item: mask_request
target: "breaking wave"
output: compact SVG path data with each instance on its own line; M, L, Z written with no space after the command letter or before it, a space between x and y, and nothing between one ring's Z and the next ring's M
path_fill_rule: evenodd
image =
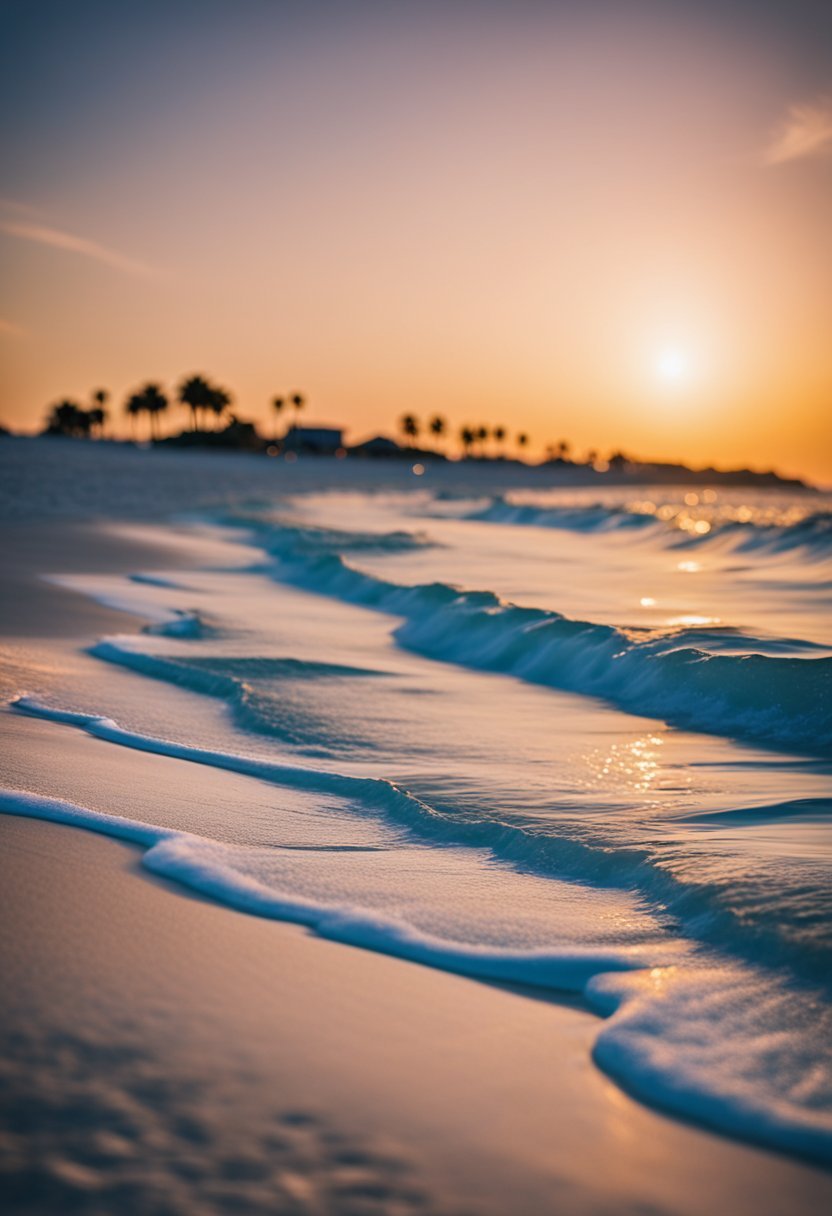
M798 551L803 559L818 560L832 557L832 511L820 510L794 516L794 510L773 521L769 513L754 513L743 507L688 507L684 503L659 506L650 501L614 506L598 503L578 506L562 505L538 505L513 501L496 495L485 507L478 507L461 517L471 521L556 529L588 533L615 533L624 531L661 536L667 544L703 547L718 541L738 552L776 555Z
M605 699L623 709L707 733L722 734L825 756L832 753L832 659L795 657L764 651L778 648L778 642L738 635L746 653L724 653L726 631L699 628L625 630L608 625L570 619L550 610L513 606L489 591L465 591L444 583L403 586L355 569L338 552L305 556L285 547L274 572L276 577L311 590L405 618L394 632L399 644L429 656L477 668L511 674L528 681Z

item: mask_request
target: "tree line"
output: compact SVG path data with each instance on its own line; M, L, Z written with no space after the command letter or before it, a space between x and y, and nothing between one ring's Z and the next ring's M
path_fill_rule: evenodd
M457 437L466 458L493 459L507 459L508 449L515 444L518 457L522 457L530 442L528 433L521 431L512 435L504 424L491 426L463 424L458 430ZM619 451L611 454L608 459L602 458L597 449L589 449L582 460L573 453L572 445L567 439L545 445L545 462L591 466L598 471L605 471L609 468L621 468L635 459ZM417 448L420 437L429 435L436 446L449 434L448 421L437 413L423 422L415 414L407 413L399 419L399 428L407 446Z
M127 396L123 409L130 421L132 434L136 437L137 425L143 417L147 419L149 436L153 440L159 439L159 420L174 402L190 410L191 430L198 432L204 429L206 420L234 422L232 411L233 397L229 391L200 374L184 377L174 394L169 395L157 382L148 382ZM111 396L107 389L97 389L91 395L91 405L86 407L70 399L64 399L52 406L47 415L46 433L88 438L101 438L111 414L107 408ZM305 397L297 392L287 396L276 396L271 400L276 424L286 408L293 410L293 425L297 425L300 414L306 403Z
M493 441L492 455L505 456L506 446L511 440L508 429L500 424L492 428L484 425L476 427L466 424L459 428L458 438L466 457L476 455L483 457L489 454L488 444L489 440ZM408 445L414 447L421 434L426 434L431 436L434 443L439 443L449 434L448 421L441 415L435 414L424 425L416 415L408 413L401 417L399 427ZM513 437L520 454L524 451L530 441L526 432L519 432Z
M160 421L174 403L189 411L192 432L200 433L211 420L215 430L223 421L228 426L247 426L255 433L249 424L238 424L232 411L233 397L228 390L201 374L193 374L183 378L171 395L157 382L148 382L127 396L122 408L130 421L132 436L135 440L142 420L147 419L146 433L153 442L159 439ZM89 407L68 399L60 401L49 410L45 433L87 438L103 438L110 413L107 407L111 399L108 390L101 388L91 393ZM506 458L508 448L515 448L521 458L530 444L529 435L523 431L512 434L505 425L465 424L455 434L466 458ZM423 421L412 412L400 417L399 428L407 447L416 449L422 436L426 438L438 450L451 433L447 419L437 413ZM278 444L281 425L286 418L286 430L297 427L307 400L303 394L296 392L272 397L273 442ZM575 464L569 441L562 440L545 448L546 460ZM589 450L584 463L598 467L608 463L599 461L597 450ZM618 453L608 462L614 464L626 461L626 457Z

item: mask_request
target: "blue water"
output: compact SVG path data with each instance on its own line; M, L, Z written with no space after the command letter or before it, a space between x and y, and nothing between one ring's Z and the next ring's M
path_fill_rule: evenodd
M209 805L187 824L169 807L138 808L128 793L103 811L69 798L67 789L1 795L0 809L105 831L141 845L147 867L247 912L305 923L324 935L481 978L580 992L599 1015L595 1062L638 1096L727 1132L821 1160L832 1159L830 789L832 742L832 516L823 498L645 490L636 497L549 494L473 500L442 493L313 495L233 506L175 527L178 538L205 558L186 571L72 578L74 589L147 618L146 629L87 641L100 677L92 684L39 678L37 696L21 685L14 709L134 752L162 753L188 768L231 770L275 790L274 812L267 820L243 804L230 822Z

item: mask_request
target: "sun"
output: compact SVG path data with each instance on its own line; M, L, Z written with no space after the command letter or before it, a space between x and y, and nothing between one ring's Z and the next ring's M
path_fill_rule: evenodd
M663 347L655 357L654 368L657 378L666 384L682 384L691 377L691 363L688 355L681 347Z

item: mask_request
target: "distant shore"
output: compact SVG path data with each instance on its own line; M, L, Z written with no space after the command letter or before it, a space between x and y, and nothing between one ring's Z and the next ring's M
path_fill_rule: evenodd
M293 461L234 451L141 446L104 441L4 436L0 441L0 517L7 519L119 517L125 519L160 519L176 511L218 506L226 498L333 489L411 490L437 483L454 494L490 495L512 490L543 491L586 487L627 492L643 486L740 488L818 492L804 483L743 477L739 474L681 471L675 466L641 466L639 470L597 473L585 466L532 465L508 460L431 461L414 454L412 459L339 458L303 455ZM152 468L152 486L147 478Z

